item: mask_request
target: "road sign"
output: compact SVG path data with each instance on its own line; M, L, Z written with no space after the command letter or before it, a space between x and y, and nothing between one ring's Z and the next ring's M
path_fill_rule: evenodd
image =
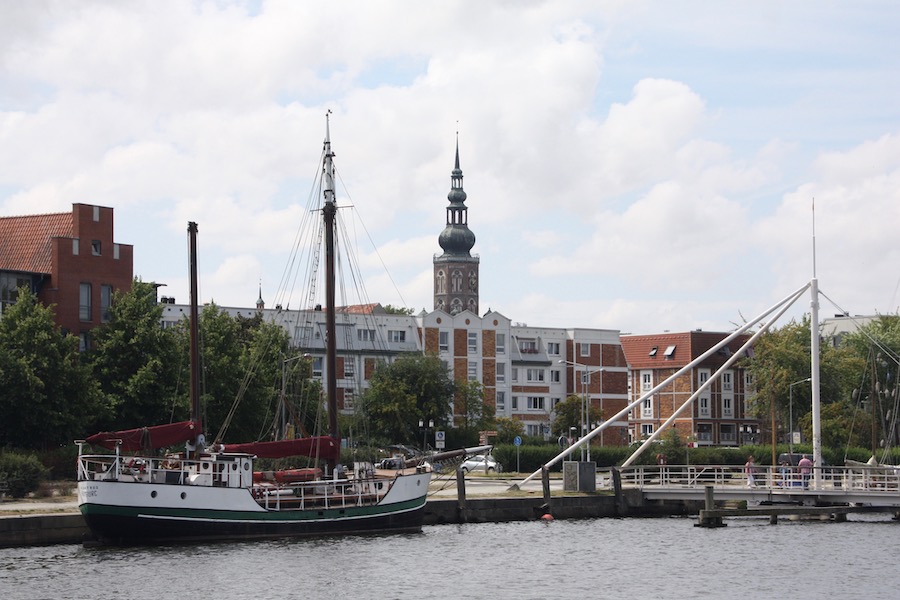
M519 446L521 446L522 442L522 440L520 436L516 436L514 439L514 445L518 447Z

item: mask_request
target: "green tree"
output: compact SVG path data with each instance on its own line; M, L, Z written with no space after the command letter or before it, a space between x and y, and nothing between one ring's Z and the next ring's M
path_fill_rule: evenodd
M495 412L493 406L485 403L483 386L479 382L467 379L456 382L455 408L458 424L465 429L473 429L478 431L493 430L495 426Z
M399 307L395 307L391 304L383 305L383 308L387 314L392 314L409 316L414 313L414 309L410 308Z
M414 444L419 436L418 421L433 421L436 427L444 426L450 413L451 401L454 395L455 386L447 368L438 357L418 354L404 354L389 364L382 364L373 374L369 389L362 395L363 419L367 422L372 432L388 443L401 443Z
M577 433L576 437L581 437L583 405L584 397L577 395L570 395L564 400L558 403L555 409L556 415L551 425L551 432L554 437L562 435L569 437L570 428L574 428ZM602 414L598 407L591 406L589 410L589 423L599 422L602 418ZM589 426L589 430L593 428Z
M801 322L792 321L779 329L773 329L759 337L754 347L753 355L745 364L752 374L756 393L748 404L748 411L767 424L771 422L772 410L775 414L778 429L786 431L791 412L795 423L811 409L811 385L790 385L811 377L810 354L810 319L806 315ZM820 343L820 398L823 405L849 398L853 388L854 375L861 367L861 361L845 348L836 348L828 343ZM849 430L852 422L847 422L843 424ZM783 435L776 433L777 437L783 439Z
M520 420L507 417L496 417L495 423L497 434L496 444L512 444L516 436L523 436L525 429L523 424Z
M91 377L89 367L82 363L78 347L78 339L70 335L62 335L55 326L52 309L41 305L30 291L24 287L19 290L17 302L7 308L0 319L0 432L0 446L45 450L69 443L74 439L92 433L97 421L107 418L110 412L96 383Z
M882 439L886 447L894 446L900 443L897 429L890 417L896 404L900 389L897 383L900 360L900 315L881 315L853 332L842 337L840 344L866 365L857 374L853 397L857 407L863 409L869 416L869 444L865 446L875 455ZM861 423L856 423L854 429L862 428Z
M203 412L203 426L209 441L220 438L226 442L242 442L268 439L275 416L281 383L281 361L287 350L287 333L279 326L263 322L260 315L249 318L240 316L233 318L213 303L204 307L200 315L201 361L201 405Z
M871 434L872 414L855 406L848 401L838 401L822 406L820 414L821 438L822 447L835 448L855 447L868 448L872 445ZM811 413L806 413L798 422L806 440L812 440L812 422ZM855 425L848 428L848 424Z
M95 330L93 348L89 355L93 373L115 414L112 422L104 427L110 429L120 429L160 424L186 419L190 410L184 395L189 379L188 358L180 347L178 334L173 329L164 329L160 325L163 308L156 300L156 291L153 285L135 279L129 292L116 294L110 309L110 320Z

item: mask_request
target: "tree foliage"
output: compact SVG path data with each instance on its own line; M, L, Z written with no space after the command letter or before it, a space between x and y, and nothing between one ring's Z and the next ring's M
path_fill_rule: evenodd
M583 404L584 400L583 396L575 395L571 395L557 404L555 409L556 415L551 425L551 433L553 437L557 437L561 435L568 437L571 429L574 428L577 433L575 437L581 437L582 425ZM590 406L589 411L589 418L588 431L594 428L589 424L599 422L603 417L601 412L597 406Z
M793 321L780 328L771 330L758 338L753 350L753 355L745 364L752 374L755 387L755 395L748 403L748 412L755 415L766 424L770 423L770 411L774 410L779 429L786 432L791 413L795 424L811 410L811 386L803 380L811 377L810 340L810 319L806 315L801 322ZM856 374L862 365L858 357L846 348L836 348L825 340L820 345L820 398L823 405L850 399ZM851 423L846 421L845 427L850 427Z
M96 382L91 378L89 367L81 362L77 337L62 334L55 326L52 309L41 305L27 288L20 288L17 303L6 308L0 322L0 434L0 446L45 450L66 444L89 433L96 422L109 416L109 406L105 404Z
M455 385L456 389L454 401L458 425L466 429L472 429L478 431L493 430L495 426L495 412L493 406L485 402L483 385L476 381L469 379L457 381Z
M389 364L383 364L374 371L369 388L362 396L362 411L371 433L380 436L388 443L399 443L414 444L419 434L418 421L433 421L436 428L446 426L455 390L455 385L446 366L438 357L418 354L404 354Z
M176 330L159 327L163 308L156 300L156 291L153 285L135 279L129 292L123 293L117 292L110 308L110 319L105 325L95 330L93 350L88 354L94 374L108 403L115 412L112 422L103 426L108 429L119 429L160 424L187 418L190 409L186 401L186 392L189 370L185 341Z

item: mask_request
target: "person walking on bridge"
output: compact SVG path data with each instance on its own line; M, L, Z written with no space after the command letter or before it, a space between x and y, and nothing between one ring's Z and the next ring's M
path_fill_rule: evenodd
M755 486L755 465L754 458L751 454L745 464L745 473L747 480L748 487L752 487Z
M799 460L798 465L799 466L804 489L808 488L809 481L812 469L813 464L808 455L804 454L802 458Z

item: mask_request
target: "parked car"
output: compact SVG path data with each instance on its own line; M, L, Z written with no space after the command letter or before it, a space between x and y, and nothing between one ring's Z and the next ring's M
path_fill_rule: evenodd
M468 458L462 463L460 467L463 473L475 472L488 473L502 472L502 465L489 455L477 455Z

